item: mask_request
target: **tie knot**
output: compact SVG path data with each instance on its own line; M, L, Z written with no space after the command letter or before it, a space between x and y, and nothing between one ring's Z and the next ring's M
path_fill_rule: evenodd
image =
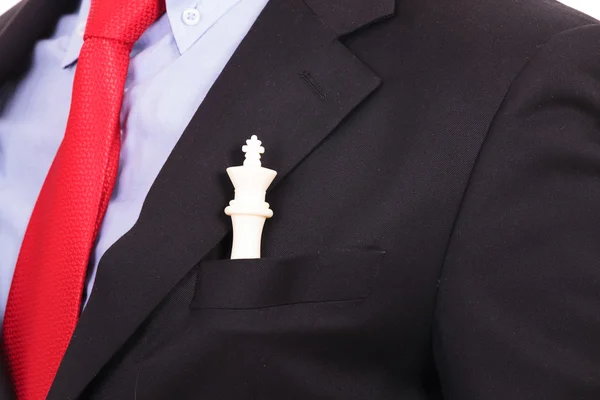
M85 33L84 38L86 39L91 37L111 39L130 44L135 43L142 35L165 11L165 0L92 0Z

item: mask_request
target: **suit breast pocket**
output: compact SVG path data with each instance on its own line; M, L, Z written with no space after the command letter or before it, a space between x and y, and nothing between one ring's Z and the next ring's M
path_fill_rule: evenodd
M314 303L359 300L369 296L373 281L382 263L385 252L374 250L340 250L283 258L267 258L248 260L213 260L200 263L195 293L190 307L196 309L255 309L303 303Z

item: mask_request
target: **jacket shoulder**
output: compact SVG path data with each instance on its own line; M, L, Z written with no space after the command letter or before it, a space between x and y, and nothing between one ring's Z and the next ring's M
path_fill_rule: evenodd
M379 58L385 58L389 65L383 66L379 70L398 70L410 60L418 64L419 72L443 70L435 75L473 86L471 82L480 82L481 90L487 93L502 95L507 89L510 82L547 42L560 33L583 26L600 24L597 20L553 0L396 0L395 15L381 26L365 34L365 53L374 52L381 47L387 53ZM351 44L360 44L361 38Z
M12 18L22 6L23 3L18 3L18 4L14 6L3 14L0 14L0 33L2 32L5 27L9 22Z
M554 0L512 0L508 1L488 0L454 0L450 1L436 0L407 0L413 3L415 7L421 8L423 15L431 15L438 24L445 25L452 28L452 32L446 32L450 36L458 36L473 42L485 41L490 42L501 41L510 44L515 50L520 47L528 47L534 44L539 45L543 44L556 34L581 26L600 23L594 18L567 6Z

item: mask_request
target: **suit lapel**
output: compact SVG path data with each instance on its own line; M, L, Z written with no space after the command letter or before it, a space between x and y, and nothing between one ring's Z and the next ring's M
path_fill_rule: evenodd
M226 67L192 120L158 176L147 197L139 219L132 229L108 250L101 260L92 294L71 341L48 398L52 400L76 398L168 293L230 231L230 220L222 210L233 197L233 191L225 173L225 168L242 163L240 147L250 135L257 134L269 151L264 160L266 166L279 172L275 186L356 107L380 84L380 80L335 38L376 19L371 14L360 20L355 14L321 15L301 0L271 0ZM393 5L393 1L351 0L347 4L382 4ZM379 10L378 19L392 12L392 6Z
M383 0L379 1L367 0L304 0L310 7L332 30L336 32L338 36L343 36L351 33L361 28L382 20L393 15L395 10L395 0Z
M0 400L10 400L15 398L11 382L8 375L3 359L0 356Z

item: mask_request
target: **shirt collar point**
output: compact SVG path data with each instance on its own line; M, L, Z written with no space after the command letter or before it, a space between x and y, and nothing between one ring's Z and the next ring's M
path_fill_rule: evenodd
M181 41L176 39L175 41L176 43L176 47L180 56L184 54L184 53L192 46Z
M72 66L77 60L77 58L67 57L65 57L62 62L61 65L61 67L62 69L66 69Z

